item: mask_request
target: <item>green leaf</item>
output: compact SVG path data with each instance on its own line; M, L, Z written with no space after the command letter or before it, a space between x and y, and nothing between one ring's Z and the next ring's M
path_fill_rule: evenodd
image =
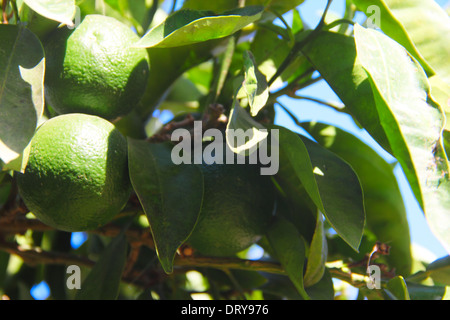
M407 286L403 277L401 276L396 276L388 281L386 287L387 285L387 290L398 300L410 300L410 297L408 291Z
M430 98L430 88L425 74L416 61L396 42L379 32L355 25L355 39L359 59L369 75L381 123L389 140L394 155L401 165L416 197L423 209L432 230L446 249L450 252L450 234L447 229L450 224L450 196L449 164L444 151L442 133L445 123L445 117L442 110Z
M444 141L444 145L447 156L450 156L450 131L445 130L443 133Z
M195 0L184 0L183 3L182 9L201 10L210 10L214 12L222 12L227 10L231 10L237 7L238 5L238 0L217 0L213 1Z
M324 269L323 275L321 279L313 285L306 288L306 291L312 300L334 300L335 298L334 285L333 280L330 273L328 269Z
M417 49L407 31L400 21L396 17L389 7L388 1L382 0L353 0L353 2L362 12L371 12L368 8L372 6L376 6L376 10L380 12L376 17L380 21L375 21L387 36L393 39L403 46L407 51L419 61L424 69L430 74L434 74L434 71ZM423 15L423 11L418 11L414 10L408 13L411 17L415 17L416 22L419 15ZM408 1L400 1L404 3Z
M324 228L322 214L318 214L317 219L316 226L312 240L309 250L305 275L304 280L305 287L309 287L314 285L320 281L323 277L325 270L325 264L327 260L327 256L328 250L326 238Z
M23 0L30 8L46 18L57 21L66 25L70 26L74 25L72 20L74 19L76 13L76 9L75 0L61 0L57 1L45 0Z
M259 144L265 139L267 139L268 135L267 129L255 120L240 106L239 102L235 98L229 117L226 130L226 139L228 147L235 153L241 155L249 155L257 149Z
M444 285L450 286L450 256L446 256L441 258L434 261L428 265L426 269L426 273L432 278L434 282Z
M20 171L23 167L19 158L34 134L37 125L42 115L44 106L44 89L43 85L45 64L44 51L38 38L26 28L15 25L0 25L0 43L2 43L2 50L0 50L0 91L0 159L6 164L18 159L9 169Z
M354 250L358 251L364 227L365 216L361 186L357 176L351 167L338 156L305 137L300 136L284 127L272 126L279 129L280 163L289 163L298 178L298 183L302 184L311 199L317 207L325 216L335 230Z
M38 38L42 41L53 31L57 28L60 23L54 20L47 19L47 18L39 14L26 5L22 5L19 11L20 22L25 22L27 29L34 33Z
M423 285L415 283L407 282L407 286L408 290L411 300L441 300L444 296L445 295L446 287L442 286L431 286Z
M298 232L294 225L284 218L279 218L274 221L267 233L267 237L271 247L277 258L280 262L288 275L288 276L295 286L302 297L308 300L309 298L304 288L303 279L303 270L305 259L305 247L304 240Z
M377 5L380 10L379 18L381 30L388 36L403 46L412 55L416 58L429 75L437 74L441 76L443 80L450 84L450 65L447 60L450 54L450 18L442 8L434 0L386 0L382 1L354 0L360 9L364 10L371 5Z
M112 239L102 253L99 259L89 273L81 285L81 289L77 293L75 297L76 300L112 300L117 299L118 296L122 273L124 269L127 256L127 243L125 235L122 231L119 235Z
M445 130L450 132L450 85L442 80L439 76L435 75L428 79L431 87L431 94L435 102L441 107L445 114L446 120Z
M390 152L390 147L385 133L380 123L380 118L375 103L369 79L364 69L361 64L356 58L356 49L353 37L333 32L322 32L301 50L302 51L341 100L350 113L386 151Z
M305 123L301 126L320 144L341 157L354 169L361 183L363 191L366 216L366 227L374 233L379 241L386 243L391 247L390 254L386 258L389 263L399 274L408 275L411 270L412 263L410 233L405 208L397 181L393 171L392 165L387 162L374 150L368 145L353 135L341 129L330 125L319 123Z
M297 229L304 238L307 243L311 244L317 224L317 214L318 210L306 191L304 187L300 182L293 167L289 161L285 161L285 156L280 153L279 169L275 177L276 183L280 192L280 197L277 203L277 213L283 216L296 226Z
M150 47L167 48L181 46L225 37L233 34L244 27L260 18L263 11L263 7L257 6L250 6L230 11L217 15L210 11L184 10L177 11L171 15L162 23L154 27L145 35L141 39L136 45L139 47Z
M279 14L283 14L295 8L305 1L303 0L247 0L246 3L248 5L262 5L266 6L266 8L274 11L278 13Z
M253 117L257 115L260 110L264 107L268 99L269 91L266 77L259 71L255 61L253 55L250 51L245 51L244 56L244 79L243 88L246 93L249 103L250 108L250 112Z
M207 10L211 10L215 12L222 12L226 10L230 10L238 7L239 1L237 0L217 0L213 1L195 0L185 0L183 3L183 9ZM269 9L274 10L279 14L283 14L296 7L301 4L305 0L246 0L246 6L255 5L264 5L267 9L264 15L270 15L276 17L267 10Z
M209 86L209 93L206 99L207 100L202 103L207 106L217 103L217 99L218 99L225 85L236 48L236 44L237 40L236 37L229 37L225 46L225 50L224 51L217 60L218 60L213 66L212 75L213 73L212 80ZM204 80L197 79L197 80L204 81Z
M200 211L203 199L203 177L199 168L192 164L174 164L171 158L172 145L168 143L156 144L149 143L143 140L129 139L129 164L130 178L134 189L148 218L159 260L166 273L171 273L173 268L173 260L177 250L189 236L196 224Z

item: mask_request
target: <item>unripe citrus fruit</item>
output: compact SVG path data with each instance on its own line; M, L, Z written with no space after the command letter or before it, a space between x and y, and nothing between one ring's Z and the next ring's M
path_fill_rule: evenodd
M30 152L26 168L23 174L17 174L17 181L20 194L29 210L39 219L46 224L58 229L68 231L83 231L96 228L110 221L125 205L129 197L131 188L128 174L127 155L127 142L124 136L108 121L97 116L81 114L69 114L55 117L45 122L38 129L31 141Z
M132 47L140 39L130 28L114 18L100 15L88 15L73 32L67 28L59 29L51 36L49 42L45 45L46 61L45 96L51 107L59 114L74 113L83 113L97 115L111 120L129 113L137 104L144 93L148 78L149 66L149 57L146 49Z
M188 240L188 244L200 254L210 256L232 256L256 243L266 231L271 221L273 214L275 199L272 182L268 176L261 176L259 166L247 164L213 164L201 166L204 177L204 193L203 204L197 224Z

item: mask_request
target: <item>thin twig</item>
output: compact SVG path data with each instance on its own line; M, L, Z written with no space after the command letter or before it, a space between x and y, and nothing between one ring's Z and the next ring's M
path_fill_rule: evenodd
M311 69L301 75L286 86L282 88L277 91L270 94L267 104L270 104L275 102L279 97L287 95L289 96L295 94L297 91L307 87L324 79L322 78L324 77L320 76L309 79L303 83L299 84L298 82L308 76L315 71L312 67Z
M0 250L19 257L26 263L32 265L45 264L68 265L76 265L90 268L94 267L96 262L86 257L60 252L54 252L42 250L41 248L24 248L12 243L0 241ZM159 281L161 281L167 276L158 270L149 270L148 272L144 272L134 269L122 275L122 280L126 283L132 284L139 287L145 288L150 286Z
M332 0L327 0L327 4L321 19L319 23L316 28L301 41L295 43L293 47L285 59L281 64L277 70L277 71L271 78L268 82L269 87L285 70L290 64L297 55L300 50L308 43L317 36L317 35L322 29L325 24L325 17L331 4Z
M170 14L174 13L175 9L176 9L177 1L178 0L173 0L172 6L170 12Z
M8 220L0 221L0 233L5 234L22 234L28 230L31 230L39 232L54 230L54 228L48 226L37 219L30 219L23 216L19 216L12 220ZM145 245L150 248L155 248L154 242L151 236L150 231L146 229L128 228L125 232L125 234L130 243L139 243ZM89 233L111 237L117 236L122 230L122 228L111 223L97 229L88 231Z
M189 257L182 257L184 258L177 257L174 261L174 265L180 267L207 267L219 269L223 270L228 269L232 269L247 270L265 272L279 274L286 274L284 270L280 264L275 262L264 261L256 260L248 260L236 258L227 258L205 257L198 257L193 256Z
M345 105L338 105L328 102L316 98L304 96L294 94L288 96L295 99L304 100L306 100L318 103L319 104L329 107L330 107L338 111L342 111L345 107Z
M296 125L300 127L301 127L302 123L301 122L286 106L278 101L277 102L277 103L288 115L295 124Z
M53 252L45 251L39 248L24 248L13 243L8 242L4 241L0 241L0 250L8 253L14 255L18 256L23 259L23 261L30 265L47 264L67 264L65 265L75 264L80 266L93 267L95 262L86 257L69 254L62 252Z

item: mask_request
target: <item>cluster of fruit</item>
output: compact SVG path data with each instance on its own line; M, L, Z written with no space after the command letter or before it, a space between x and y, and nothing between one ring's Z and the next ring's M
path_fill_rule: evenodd
M45 45L46 61L45 94L47 106L57 114L43 123L37 130L31 142L29 157L25 171L16 175L20 194L28 208L35 216L48 225L63 231L83 231L95 229L111 221L124 207L129 199L132 188L129 177L127 139L114 125L115 120L129 113L139 102L145 92L151 65L147 49L132 47L139 38L131 29L114 18L100 15L88 15L76 29L60 28L53 33ZM231 255L254 244L265 231L271 220L274 206L271 178L259 175L259 169L250 165L201 165L204 176L205 189L202 209L196 227L189 240L191 246L206 255Z

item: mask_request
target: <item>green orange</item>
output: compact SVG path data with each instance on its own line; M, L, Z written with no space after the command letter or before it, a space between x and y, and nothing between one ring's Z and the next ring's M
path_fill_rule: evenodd
M132 47L140 38L129 27L114 18L101 15L88 15L74 31L65 27L57 30L49 38L49 42L45 45L46 61L45 94L48 103L58 114L75 113L83 113L97 115L110 120L128 114L138 103L144 94L149 74L149 57L146 49Z
M128 173L127 152L127 142L125 137L108 121L97 116L82 114L69 114L55 117L45 122L40 126L32 139L28 161L24 173L16 176L20 194L29 210L39 219L46 224L58 229L68 231L83 231L97 228L109 222L125 205L129 197L131 189Z

